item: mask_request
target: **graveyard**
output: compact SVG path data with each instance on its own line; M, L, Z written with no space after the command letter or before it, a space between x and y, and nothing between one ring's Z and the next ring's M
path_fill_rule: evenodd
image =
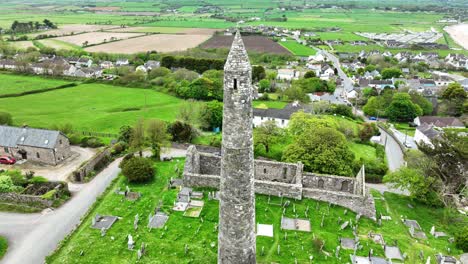
M457 256L461 254L450 241L455 229L468 223L466 216L459 216L456 222L447 223L449 212L441 208L430 208L400 195L372 191L375 200L378 217L376 221L362 217L342 207L308 199L298 200L262 195L256 195L257 263L349 263L353 257L358 264L367 259L370 252L374 258L391 259L393 263L436 263L436 254L441 253L445 256ZM144 184L129 184L123 176L119 177L96 203L77 229L63 241L55 253L47 258L47 263L217 263L217 248L219 195L215 189L192 189L182 187L183 182L179 179L185 159L176 159L172 161L155 163L156 177L153 182Z

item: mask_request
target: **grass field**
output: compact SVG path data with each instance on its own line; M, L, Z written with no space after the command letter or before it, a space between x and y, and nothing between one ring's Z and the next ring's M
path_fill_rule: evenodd
M147 253L138 263L216 263L217 253L217 234L215 226L218 221L218 201L205 199L205 206L202 211L200 219L184 217L182 212L173 212L171 208L176 197L178 190L167 190L167 181L172 177L176 161L156 163L157 175L155 182L144 184L128 184L124 177L120 177L113 187L102 198L73 234L62 245L56 253L47 259L47 263L134 263L137 259L136 250L131 251L127 249L127 235L131 233L136 243L135 248L139 248L142 242L146 243ZM339 231L338 219L356 219L353 212L344 213L344 208L337 206L329 207L327 203L306 199L300 201L290 200L300 218L304 218L304 212L308 206L312 232L308 233L304 232L286 231L280 229L280 223L283 207L268 204L268 196L256 195L256 223L274 225L274 237L257 237L257 263L291 263L296 258L298 263L309 263L309 256L314 256L313 263L347 263L352 250L341 250L337 259L334 251L338 244L339 237L353 237L351 228ZM372 193L379 198L376 202L377 212L393 217L391 221L383 221L382 227L372 220L361 218L357 232L363 249L357 250L357 255L366 256L372 247L375 256L383 256L383 248L366 237L369 231L382 234L388 244L393 245L396 239L402 252L408 255L407 263L419 263L419 250L432 259L437 252L448 253L446 248L451 247L451 254L457 255L462 253L444 239L436 239L429 234L430 226L435 225L438 230L453 234L457 227L467 222L465 218L457 225L449 225L444 217L444 209L431 208L394 194L385 194L384 198L378 193ZM163 204L162 210L170 215L166 228L149 231L146 227L148 214L154 210L160 200ZM110 229L105 236L101 237L100 230L90 228L91 220L96 214L107 215L115 215L121 217ZM427 242L411 238L408 230L400 220L400 216L417 220L428 237ZM115 188L124 189L127 184L134 191L140 192L143 196L133 203L114 193ZM325 241L324 249L331 257L326 257L324 253L320 253L314 241L314 237ZM137 230L133 230L133 222L136 214L140 215L140 222ZM293 206L291 205L285 210L285 216L294 218ZM320 226L321 218L325 213L324 226ZM272 202L279 202L279 198L272 197ZM188 253L184 253L185 245L188 245ZM410 202L415 209L407 208ZM282 250L277 254L278 244ZM183 159L178 164L182 169ZM264 247L264 256L260 253Z
M360 160L362 158L365 160L372 160L376 159L376 149L373 147L368 145L356 143L354 142L352 143L350 143L349 146L350 150L355 154L355 158L356 160Z
M14 94L28 91L37 90L48 88L52 88L66 84L71 83L70 81L37 77L33 76L25 76L8 74L4 74L0 73L0 95Z
M287 102L279 101L253 101L253 107L256 108L263 108L261 109L274 108L281 109L285 107L288 103Z
M107 132L116 133L122 125L132 125L140 118L148 119L153 118L169 121L175 120L179 107L185 102L174 97L148 89L128 88L99 84L84 84L76 87L20 97L0 99L0 111L5 111L12 114L15 125L27 124L34 127L42 127L47 128L55 124L72 124L75 130Z
M308 56L313 55L317 52L314 49L303 45L293 40L288 40L290 41L281 41L278 43L287 49L293 54L297 56L307 57Z
M8 243L6 239L6 238L0 236L0 261L2 258L6 253L8 247Z

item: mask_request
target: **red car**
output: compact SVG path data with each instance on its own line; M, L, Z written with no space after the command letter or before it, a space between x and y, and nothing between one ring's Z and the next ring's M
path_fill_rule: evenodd
M12 158L14 157L5 156L1 156L0 159L0 164L6 164L11 165L16 163L16 159Z

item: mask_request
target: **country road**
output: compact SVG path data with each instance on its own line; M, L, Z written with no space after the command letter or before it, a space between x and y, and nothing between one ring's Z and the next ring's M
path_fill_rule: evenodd
M120 170L118 166L120 163L121 157L113 162L90 182L85 184L69 184L70 190L77 190L74 194L71 200L55 211L45 209L42 213L30 214L8 213L0 212L0 235L4 236L8 239L9 247L7 253L0 262L0 264L39 264L44 263L45 257L49 255L56 249L58 244L80 224L80 220L86 213L96 200L119 174ZM185 157L186 153L186 149L167 148L169 149L163 149L161 157ZM151 152L145 151L145 156L150 156Z
M39 264L44 262L45 257L54 251L61 240L70 233L80 222L80 218L85 214L96 199L109 185L118 175L120 171L118 165L121 159L117 159L104 170L94 178L91 182L84 184L83 188L68 202L60 208L55 211L51 211L40 214L28 214L0 213L0 235L4 236L8 239L9 245L8 252L0 263L11 264Z

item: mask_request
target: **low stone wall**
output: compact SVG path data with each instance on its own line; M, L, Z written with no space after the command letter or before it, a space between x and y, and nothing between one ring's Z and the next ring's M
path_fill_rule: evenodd
M50 182L36 183L28 185L23 191L22 194L25 195L29 195L38 196L43 195L48 192L54 189L55 189L60 192L65 192L69 193L68 184L65 182L52 181Z
M52 206L52 201L41 198L37 196L27 195L23 195L15 193L0 193L0 202L10 203L24 205L37 208L42 209L48 208Z
M329 191L317 189L307 188L303 188L302 193L303 197L322 201L327 202L345 207L357 213L375 220L376 216L374 200L372 196L367 196L367 197L349 194Z
M255 193L268 195L279 196L297 199L302 199L302 185L298 184L292 184L276 182L263 181L259 180L255 180Z
M330 191L343 192L347 192L352 194L354 190L355 178L339 176L324 175L312 173L304 173L302 180L303 186L305 188L314 188L326 190Z
M81 182L84 181L85 177L89 175L91 172L96 171L101 169L111 161L111 148L107 148L102 151L98 153L89 160L82 165L76 170L72 173L72 177L71 177L73 181Z
M184 186L191 187L211 187L219 189L220 181L220 176L214 175L205 175L189 173L184 174Z

